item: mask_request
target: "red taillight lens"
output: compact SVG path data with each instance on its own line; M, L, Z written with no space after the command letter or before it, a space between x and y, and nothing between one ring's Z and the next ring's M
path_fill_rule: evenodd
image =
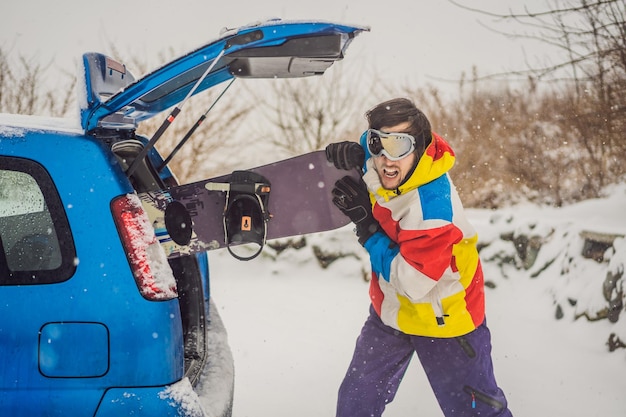
M150 300L168 300L177 297L176 282L166 256L157 239L154 231L137 195L132 193L115 198L112 203L113 216L132 270L137 285L143 297Z

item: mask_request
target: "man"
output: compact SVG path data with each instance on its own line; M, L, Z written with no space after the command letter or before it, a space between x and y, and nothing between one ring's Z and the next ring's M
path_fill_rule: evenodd
M387 403L392 402L414 351L419 358L444 415L451 417L478 416L511 416L505 396L496 383L492 367L490 334L484 318L484 280L476 246L478 236L465 217L462 205L448 174L456 157L447 142L431 130L429 119L409 100L400 98L381 103L366 113L370 128L361 136L361 143L342 142L329 145L326 149L327 158L339 169L364 168L363 182L359 183L348 176L336 182L332 201L355 223L358 240L369 253L372 271L369 294L371 299L370 314L361 330L350 366L339 390L337 417L381 416Z

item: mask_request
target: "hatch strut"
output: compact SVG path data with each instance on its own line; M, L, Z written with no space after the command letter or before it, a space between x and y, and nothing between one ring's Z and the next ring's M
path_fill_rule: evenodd
M169 155L162 163L158 168L157 171L159 174L163 170L196 130L204 121L209 113L216 104L226 92L235 80L235 78L233 78L205 112L195 123L189 130L185 135L179 142Z
M146 156L150 149L153 148L156 143L171 124L179 113L186 102L189 99L215 66L224 54L226 49L224 47L202 75L196 82L187 95L170 113L156 132L131 164L126 172L127 176L131 176Z

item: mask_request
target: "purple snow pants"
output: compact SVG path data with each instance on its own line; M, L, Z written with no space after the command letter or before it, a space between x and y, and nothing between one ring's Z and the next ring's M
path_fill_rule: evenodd
M433 338L408 335L384 325L374 310L370 307L370 315L366 321L358 338L352 361L339 390L337 412L337 417L377 417L382 415L386 405L393 400L414 352L417 354L445 417L511 417L504 394L496 383L492 367L490 333L485 322L472 332L464 336L455 338Z

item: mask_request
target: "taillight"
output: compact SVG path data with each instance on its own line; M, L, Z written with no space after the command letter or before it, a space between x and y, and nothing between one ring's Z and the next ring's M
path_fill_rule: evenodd
M133 194L127 194L114 199L111 205L114 219L132 270L136 283L142 296L149 300L168 300L177 297L176 282L166 256L157 239L154 231L137 195Z

